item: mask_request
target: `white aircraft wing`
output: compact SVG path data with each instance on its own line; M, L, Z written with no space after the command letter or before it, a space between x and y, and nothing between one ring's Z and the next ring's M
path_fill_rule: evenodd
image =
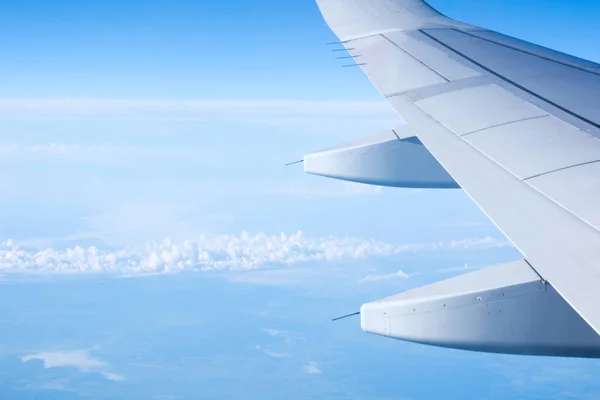
M372 139L305 156L306 171L342 179L393 186L462 188L522 253L524 262L508 265L475 279L468 278L407 293L365 305L360 319L364 330L397 338L444 346L478 350L530 354L570 355L596 357L600 352L600 130L600 65L445 17L421 0L316 0L324 18L349 54L349 60L362 70L407 124ZM489 292L499 288L508 293L508 289L528 287L531 275L515 273L514 268L533 271L547 298L532 306L536 294L515 295L513 303L501 303ZM451 316L448 311L449 301L459 301ZM415 317L423 308L437 313ZM417 149L407 159L408 144ZM503 285L493 285L494 280L503 281ZM457 300L467 295L467 303Z

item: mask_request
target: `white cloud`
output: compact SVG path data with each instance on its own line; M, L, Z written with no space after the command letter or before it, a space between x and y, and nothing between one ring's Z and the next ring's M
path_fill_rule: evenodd
M107 379L113 381L119 381L123 380L123 377L119 375L113 373L107 372L103 372L102 375Z
M490 248L509 247L512 245L506 240L499 240L490 236L475 238L471 238L459 240L453 240L446 243L442 242L437 243L440 249L460 249L483 248Z
M0 162L13 162L28 163L34 161L52 161L75 162L98 163L102 162L137 163L141 161L184 161L190 163L215 165L223 162L223 156L217 152L201 151L197 149L181 148L152 147L105 143L99 144L58 143L57 142L34 144L0 143Z
M62 250L48 248L40 250L21 248L10 240L0 244L0 273L18 272L27 273L110 273L130 275L180 272L185 271L220 271L224 270L247 271L266 267L287 266L310 262L344 262L377 257L390 257L404 253L462 250L509 246L506 241L488 237L436 243L393 244L349 237L306 237L302 233L271 235L261 233L253 235L245 232L239 235L202 235L197 239L175 243L168 238L159 243L155 242L147 243L145 247L108 251L94 247L84 248L78 246Z
M306 117L332 119L349 118L353 120L362 119L389 119L398 122L398 118L388 104L384 101L368 102L347 101L273 100L226 101L220 100L165 100L105 99L8 99L0 99L0 120L30 119L83 119L96 117L135 120L241 120L251 123L289 123L294 120L301 121Z
M0 99L0 121L91 121L129 121L155 123L183 121L187 123L210 122L265 126L285 129L285 133L296 133L321 137L325 134L337 135L344 131L344 137L351 139L354 134L363 135L376 132L402 123L402 121L386 101L361 102L357 101L297 100L245 100L235 101L210 100L159 100L77 99Z
M292 357L292 355L287 353L281 353L275 352L265 349L264 349L259 345L255 345L255 349L262 352L266 355L273 358L288 358Z
M116 381L124 380L122 377L116 374L106 371L107 364L103 361L94 358L90 356L87 350L76 350L74 351L51 351L28 355L21 357L21 361L25 363L32 360L40 360L44 363L44 368L70 367L85 372L94 372L103 375L106 379Z
M365 276L366 277L360 279L358 282L375 282L383 280L395 279L400 278L405 279L410 277L410 275L401 270L398 270L397 272L386 274L375 275L371 275Z
M265 350L265 354L271 357L276 358L289 358L293 356L290 354L284 353L280 353L274 352L267 350Z
M294 341L300 340L304 340L304 337L303 337L299 334L295 332L281 330L266 328L262 330L268 334L268 335L272 337L276 337L281 339L286 343L290 343Z
M68 351L46 352L39 353L25 356L21 358L22 362L27 362L31 360L36 359L43 361L45 368L64 367L74 367L84 371L101 368L105 366L104 362L94 359L84 350L78 350L74 351Z
M149 151L131 146L122 146L100 145L90 144L86 145L66 143L23 144L4 143L0 145L0 154L2 157L2 161L30 161L36 159L48 158L55 159L84 159L89 160L100 159L107 160L114 157L135 156L137 151L140 151L139 155L143 155Z
M480 269L483 267L476 267L470 266L466 263L462 266L456 267L452 267L439 269L434 271L436 273L442 273L453 272L468 271Z
M320 374L323 372L322 371L318 363L314 361L309 361L304 367L305 371L309 374Z
M265 328L262 330L264 331L270 336L275 336L273 337L282 336L286 336L290 333L289 332L275 329Z

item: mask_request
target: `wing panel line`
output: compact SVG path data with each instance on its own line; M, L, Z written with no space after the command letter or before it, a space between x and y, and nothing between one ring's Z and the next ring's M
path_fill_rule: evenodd
M600 73L599 73L574 65L557 60L537 54L505 44L489 39L478 36L467 31L461 30L454 28L449 28L449 29L465 35L497 45L503 47L535 57L567 67L575 69L579 71L589 73L595 75L600 76ZM480 30L480 32L486 32L481 30ZM496 33L498 32L488 31L491 32Z
M498 127L512 124L517 123L524 121L541 118L545 118L551 116L548 114L544 114L546 115L538 115L530 117L524 118L518 120L510 121L502 123L489 126L459 135L459 136L464 137L472 134L481 132L490 129Z
M386 36L384 34L380 34L380 36L396 47L403 52L409 56L414 59L427 68L446 81L446 82L450 82L450 80L446 77L418 58L413 55L398 44L390 39Z
M411 89L399 92L390 93L384 96L387 99L398 96L408 95L415 102L435 96L453 91L491 84L495 83L496 79L482 75L454 80L449 82L437 83L430 85Z
M511 85L547 103L572 116L596 128L600 129L600 124L597 123L574 112L567 108L562 106L515 82L502 75L480 63L471 58L440 40L425 31L426 30L419 29L419 31L437 43L474 64Z
M523 179L524 181L546 175L556 172L585 165L596 163L600 162L600 159L596 160L588 161L558 168L553 170L540 173L524 178Z

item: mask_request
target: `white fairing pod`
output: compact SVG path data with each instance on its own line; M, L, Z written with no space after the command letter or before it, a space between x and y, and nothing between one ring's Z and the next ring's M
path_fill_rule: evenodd
M399 339L426 344L460 349L499 353L600 358L600 337L547 282L542 281L533 269L524 260L487 268L406 292L374 302L365 304L361 307L361 326L364 331Z
M402 127L395 130L391 130L338 147L307 155L303 159L305 172L312 174L361 183L385 186L415 188L458 188L459 186L417 138L409 132L407 127Z

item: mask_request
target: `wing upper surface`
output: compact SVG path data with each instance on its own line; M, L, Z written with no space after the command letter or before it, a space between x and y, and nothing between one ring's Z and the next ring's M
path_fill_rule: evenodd
M594 290L600 283L600 163L600 68L597 64L450 19L438 13L421 0L317 0L327 22L381 93L412 128L423 143L460 185L521 251L537 270L596 330L600 332L600 313L595 306L600 297Z

